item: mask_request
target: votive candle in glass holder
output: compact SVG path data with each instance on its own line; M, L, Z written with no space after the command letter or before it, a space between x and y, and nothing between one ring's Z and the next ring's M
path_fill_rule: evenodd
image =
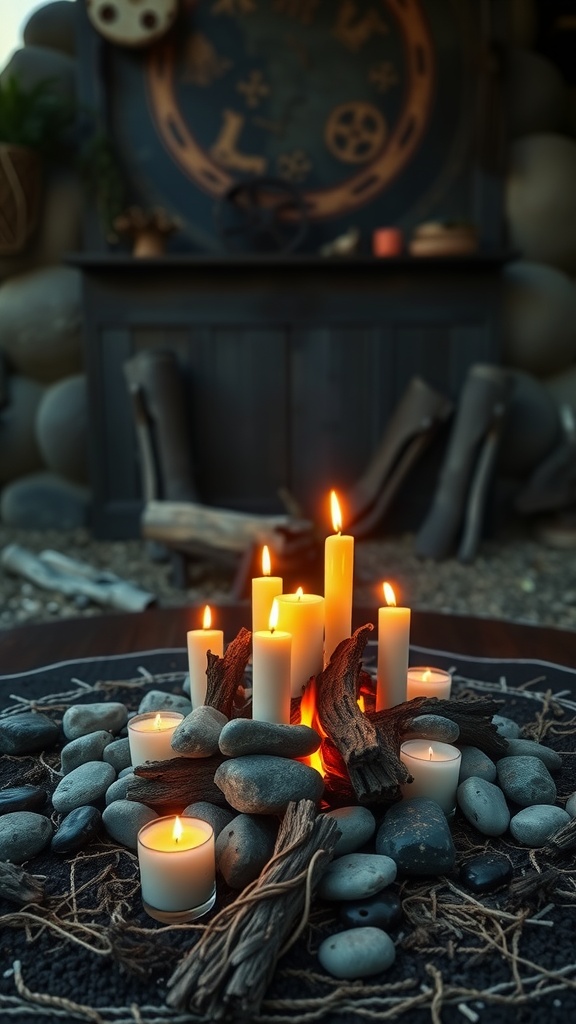
M140 714L129 720L128 725L128 733L131 761L133 766L141 765L147 761L163 761L180 756L171 746L172 737L177 727L185 719L183 714L170 710L163 710Z
M449 672L433 667L409 667L407 674L407 692L406 699L411 700L417 697L434 697L444 699L450 699L452 678Z
M174 923L194 920L208 912L214 905L216 897L214 832L210 824L198 818L166 816L151 821L140 829L137 839L137 849L140 872L143 907L149 916L164 923Z
M461 760L461 751L452 745L426 739L414 739L403 742L400 749L400 758L414 780L401 786L402 797L425 797L433 800L441 806L447 816L451 816L455 810Z

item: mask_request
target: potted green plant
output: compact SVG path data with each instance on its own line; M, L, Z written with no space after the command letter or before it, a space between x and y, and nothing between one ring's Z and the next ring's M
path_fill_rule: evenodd
M13 255L23 250L37 224L42 191L42 175L45 159L62 159L71 149L71 130L75 117L74 105L62 96L51 80L45 80L27 89L14 76L8 76L0 82L0 255Z

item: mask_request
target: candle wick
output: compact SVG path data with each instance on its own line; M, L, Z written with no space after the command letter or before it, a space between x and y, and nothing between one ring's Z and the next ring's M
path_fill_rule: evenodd
M270 627L270 632L272 636L275 630L275 627L271 626L273 627Z

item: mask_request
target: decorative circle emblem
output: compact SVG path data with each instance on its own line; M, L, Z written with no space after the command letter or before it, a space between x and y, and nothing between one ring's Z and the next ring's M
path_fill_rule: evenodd
M172 25L176 17L178 0L86 0L87 12L90 21L96 30L108 41L117 45L131 47L144 47L160 39Z
M364 163L374 158L384 144L387 133L386 121L376 105L363 102L348 102L337 107L332 111L326 124L325 139L329 151L337 158L346 163Z

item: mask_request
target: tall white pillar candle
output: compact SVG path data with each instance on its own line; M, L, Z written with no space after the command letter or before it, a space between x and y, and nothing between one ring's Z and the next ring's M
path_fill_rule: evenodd
M325 624L324 665L328 664L335 649L341 641L351 635L352 621L354 552L354 537L341 534L342 522L340 509L336 493L331 491L331 506L333 526L335 534L325 539Z
M323 596L303 593L301 587L293 594L282 594L277 599L279 616L278 627L292 635L291 673L291 697L300 697L311 676L315 676L321 672L323 667L324 625L325 602Z
M128 721L128 736L132 766L143 764L147 761L164 761L180 756L171 746L171 741L174 733L179 724L183 721L184 715L170 710L164 710L157 712L151 712L138 715Z
M291 698L291 655L292 637L289 632L276 629L276 623L278 619L278 599L274 599L270 615L270 629L253 633L252 680L252 719L277 724L290 724Z
M404 741L400 749L400 758L413 778L412 782L401 786L402 797L426 797L438 803L447 815L451 815L455 808L461 760L461 751L449 744L423 739Z
M378 609L378 647L377 670L376 711L392 707L407 700L407 678L409 654L411 612L409 608L396 606L394 591L386 582L383 586L387 605Z
M191 703L193 708L203 705L205 700L207 683L206 675L207 667L207 651L222 658L223 653L224 637L223 631L211 628L211 608L206 604L204 611L202 629L191 630L187 632L187 640Z
M170 816L156 819L141 827L137 839L137 849L140 873L143 905L147 913L155 919L165 922L192 920L207 912L214 904L216 896L215 879L215 856L214 833L211 825L199 818Z
M283 581L281 577L271 575L271 564L268 546L264 545L262 553L262 570L263 576L252 578L252 633L267 630L272 603L275 597L282 593Z
M451 695L451 688L452 678L450 673L440 669L429 667L409 667L407 674L407 700L411 700L417 697L434 697L444 699L449 699Z

